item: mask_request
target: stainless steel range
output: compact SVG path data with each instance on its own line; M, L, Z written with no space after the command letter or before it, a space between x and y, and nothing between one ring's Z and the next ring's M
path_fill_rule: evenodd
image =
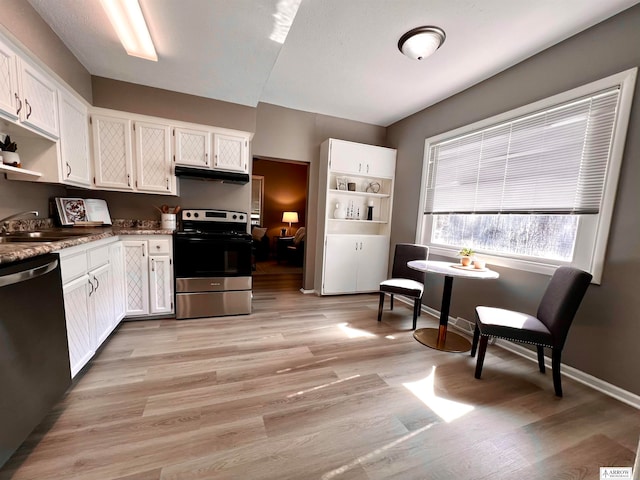
M176 319L183 319L228 315L251 314L252 289L251 264L252 236L247 233L248 215L244 212L201 209L188 209L181 212L181 227L175 232L174 251L174 263L176 283Z

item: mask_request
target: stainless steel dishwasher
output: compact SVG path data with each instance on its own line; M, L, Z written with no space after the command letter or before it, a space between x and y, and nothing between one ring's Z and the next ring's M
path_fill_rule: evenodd
M58 254L47 254L30 259L0 266L0 465L1 467L56 403L71 383L62 286Z

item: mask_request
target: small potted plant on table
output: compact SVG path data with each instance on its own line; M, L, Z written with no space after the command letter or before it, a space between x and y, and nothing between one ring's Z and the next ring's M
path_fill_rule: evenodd
M475 251L468 247L464 247L466 248L462 248L459 252L460 257L461 255L461 265L464 266L470 266L471 264L472 257L475 253Z

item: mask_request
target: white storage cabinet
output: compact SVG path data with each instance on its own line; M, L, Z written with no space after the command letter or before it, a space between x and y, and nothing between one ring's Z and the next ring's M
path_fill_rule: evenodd
M331 260L325 261L324 283L323 294L336 294L365 292L378 290L380 281L386 279L388 266L387 261L389 253L389 238L383 235L327 235L325 248L326 258Z
M394 179L396 150L334 139L329 139L321 145L321 155L318 212L318 246L316 256L315 291L319 294L340 294L378 291L379 283L387 277L389 261L389 245ZM371 220L367 217L369 205L373 207ZM347 190L347 184L352 184L356 190Z

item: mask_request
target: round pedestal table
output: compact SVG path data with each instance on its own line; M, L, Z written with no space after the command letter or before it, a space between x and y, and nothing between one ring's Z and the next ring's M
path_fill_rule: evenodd
M416 340L425 345L438 350L450 352L465 352L470 350L471 344L466 338L454 332L448 332L448 321L452 290L454 277L459 277L482 280L499 278L499 273L488 269L476 269L472 267L463 267L459 264L442 261L434 261L414 260L407 263L410 268L427 273L439 274L444 276L444 286L441 305L439 328L425 328L417 329L413 335Z

